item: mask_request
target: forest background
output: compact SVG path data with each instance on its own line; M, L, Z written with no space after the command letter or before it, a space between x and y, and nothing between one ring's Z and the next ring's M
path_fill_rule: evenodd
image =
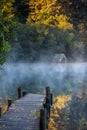
M64 53L68 59L69 62L76 61L87 61L87 56L86 58L87 52L87 4L86 0L33 0L19 0L21 1L13 0L0 0L0 64L2 64L7 60L11 62L23 61L30 62L28 61L33 62L41 60L48 60L48 55L50 60L51 56L56 53Z

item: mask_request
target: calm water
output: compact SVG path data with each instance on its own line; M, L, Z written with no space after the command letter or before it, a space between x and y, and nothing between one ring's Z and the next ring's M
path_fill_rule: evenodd
M21 86L23 90L27 90L29 92L35 93L39 93L43 94L46 86L50 86L53 93L55 95L63 93L74 92L81 88L82 86L84 87L87 83L87 63L75 63L57 64L53 64L35 63L34 64L28 63L7 63L9 64L4 64L0 72L0 97L5 98L10 97L14 98L17 96L17 92L16 91L18 86Z

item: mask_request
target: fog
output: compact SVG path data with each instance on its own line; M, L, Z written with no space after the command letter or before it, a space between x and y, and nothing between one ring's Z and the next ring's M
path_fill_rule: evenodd
M44 94L45 88L46 86L50 86L52 93L55 95L66 93L72 93L76 91L81 87L86 85L87 81L87 63L64 63L60 64L56 63L35 63L25 63L21 62L23 63L5 63L2 67L1 71L0 72L0 97L4 98L5 99L9 97L15 99L17 95L17 87L21 85L22 89L27 91L30 93L35 93Z

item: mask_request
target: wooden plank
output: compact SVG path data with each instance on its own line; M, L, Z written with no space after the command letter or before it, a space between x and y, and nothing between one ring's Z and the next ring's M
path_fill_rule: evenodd
M39 123L40 109L43 108L43 104L45 97L43 95L29 94L25 96L19 100L16 100L11 106L7 112L0 120L0 130L39 130Z

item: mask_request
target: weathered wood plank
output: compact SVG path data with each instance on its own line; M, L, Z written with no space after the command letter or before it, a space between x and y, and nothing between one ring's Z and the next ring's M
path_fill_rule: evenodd
M7 112L0 120L0 130L39 130L39 121L40 113L40 109L43 108L43 104L45 97L42 95L33 94L29 94L23 97L19 100L16 100L11 106Z

